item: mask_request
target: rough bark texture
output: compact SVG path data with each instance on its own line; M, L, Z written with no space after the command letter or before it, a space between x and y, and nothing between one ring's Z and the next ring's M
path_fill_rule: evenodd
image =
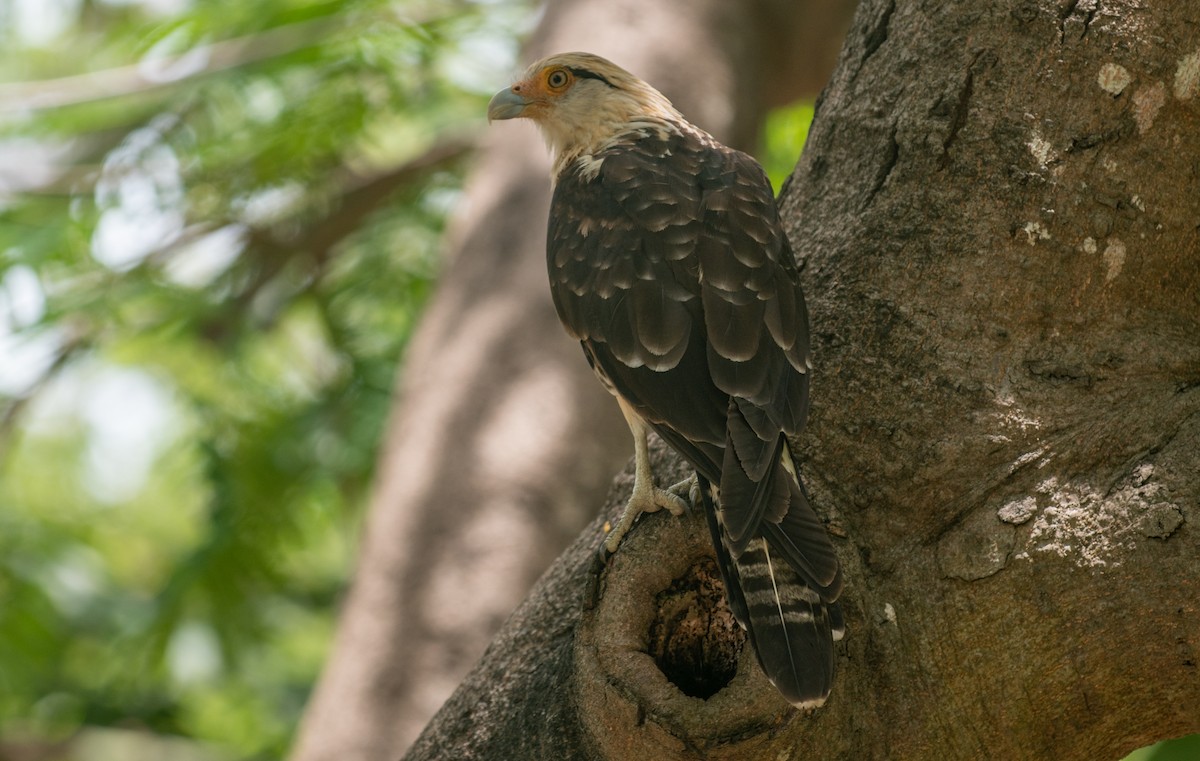
M335 647L301 727L292 761L374 761L398 757L484 651L493 634L535 580L587 521L632 450L630 436L616 406L589 371L577 344L566 338L549 301L544 258L546 210L549 204L549 162L530 124L489 130L448 243L447 262L436 293L408 353L397 405L383 451L355 582L344 606ZM766 108L815 92L832 66L854 3L782 0L559 0L549 3L526 58L577 48L605 55L654 82L698 123L734 145L752 146Z
M600 526L594 524L551 569L410 752L408 759L823 758L1115 758L1156 740L1200 730L1200 312L1200 9L1196 2L1148 5L1132 0L1009 0L997 3L865 0L858 13L783 204L809 298L816 339L813 417L804 439L806 480L846 563L848 628L832 700L810 716L794 712L777 699L743 648L736 675L710 698L689 697L669 682L647 647L663 594L707 554L702 521L645 516L606 569L593 560Z

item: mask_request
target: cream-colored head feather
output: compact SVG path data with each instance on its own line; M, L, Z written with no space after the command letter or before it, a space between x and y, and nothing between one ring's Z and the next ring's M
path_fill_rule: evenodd
M550 56L531 65L520 80L494 96L488 107L489 120L529 118L538 125L554 155L556 175L571 159L592 153L616 137L650 123L679 126L686 125L686 121L665 96L643 81L606 59L588 53L574 52Z

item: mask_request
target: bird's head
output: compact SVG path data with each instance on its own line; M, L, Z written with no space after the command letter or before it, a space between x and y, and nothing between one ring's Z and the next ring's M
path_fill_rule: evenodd
M679 122L684 120L664 96L648 84L606 59L591 54L575 52L551 56L534 63L517 82L496 94L489 102L488 121L528 117L539 126L560 166L564 158L591 152L613 137L629 130L632 124L649 119Z

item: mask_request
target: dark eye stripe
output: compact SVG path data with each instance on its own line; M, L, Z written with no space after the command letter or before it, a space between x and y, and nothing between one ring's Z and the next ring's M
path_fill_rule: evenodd
M610 87L616 88L612 83L603 76L595 72L583 68L569 67L569 70L578 78L584 79L583 78L599 80Z

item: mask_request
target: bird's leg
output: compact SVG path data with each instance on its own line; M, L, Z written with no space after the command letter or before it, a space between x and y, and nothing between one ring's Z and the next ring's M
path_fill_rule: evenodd
M635 446L635 481L631 495L617 524L609 533L605 541L605 550L614 554L621 540L642 512L653 512L665 508L675 516L683 516L687 510L687 503L671 490L661 489L654 485L647 443L647 426L638 414L623 400L618 397L618 401L633 435Z

